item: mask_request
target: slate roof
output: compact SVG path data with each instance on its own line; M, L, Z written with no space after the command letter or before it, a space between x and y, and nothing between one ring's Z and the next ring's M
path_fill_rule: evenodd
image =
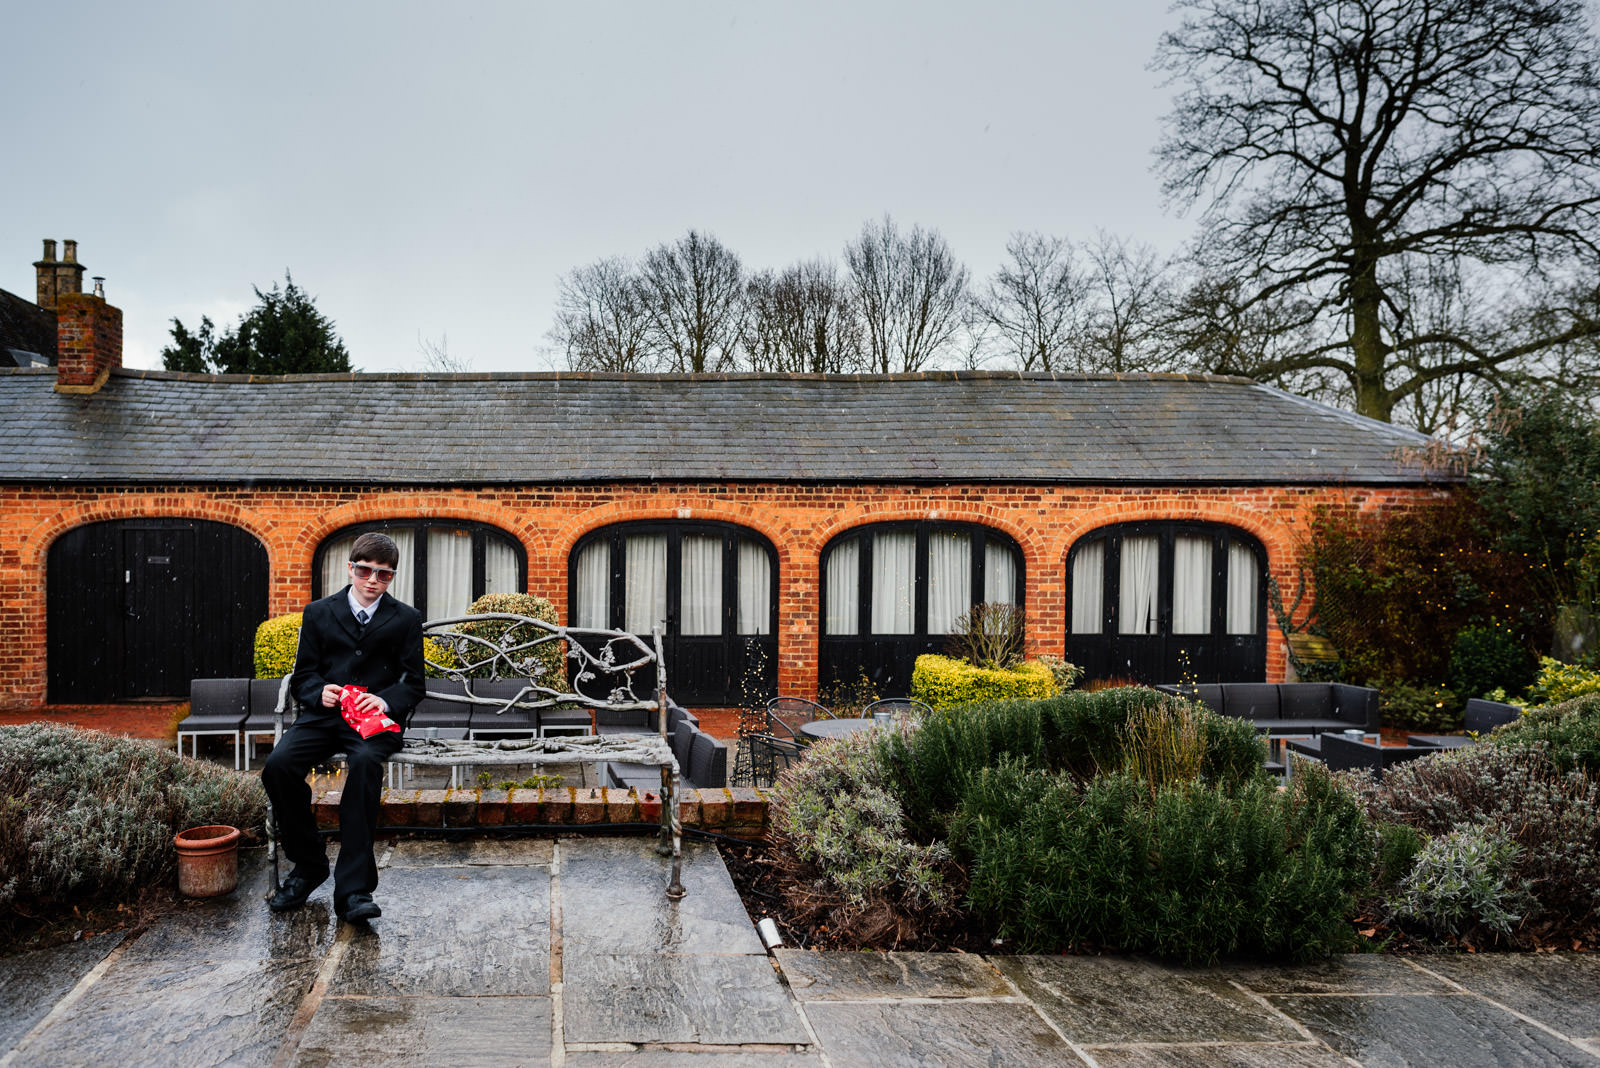
M56 315L21 297L0 288L0 367L27 366L34 362L26 357L39 357L42 362L53 362L56 358ZM17 357L23 353L25 362L19 363Z
M120 370L93 396L54 393L54 371L36 368L0 370L0 480L171 483L322 482L373 484L456 484L687 480L1042 482L1046 483L1409 484L1449 480L1400 451L1429 444L1427 437L1238 378L1169 375L1079 376L970 372L889 376L540 374L215 376Z

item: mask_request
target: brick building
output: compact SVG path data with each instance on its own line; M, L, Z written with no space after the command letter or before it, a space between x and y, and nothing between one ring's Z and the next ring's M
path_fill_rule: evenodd
M831 680L870 675L882 693L903 692L915 654L941 648L954 619L980 601L1011 601L1025 615L1028 651L1068 656L1098 675L1146 679L1282 679L1288 670L1284 639L1272 619L1268 579L1294 590L1314 508L1413 509L1449 492L1449 482L1416 459L1428 439L1241 379L1204 376L1081 377L967 372L896 376L317 375L267 379L122 370L119 313L93 295L73 294L59 307L59 364L0 371L0 711L181 698L191 676L247 673L254 626L337 587L348 542L363 529L388 529L404 554L394 590L433 619L460 612L476 594L515 589L548 596L568 623L666 629L672 693L699 708L735 706L774 692L811 696Z

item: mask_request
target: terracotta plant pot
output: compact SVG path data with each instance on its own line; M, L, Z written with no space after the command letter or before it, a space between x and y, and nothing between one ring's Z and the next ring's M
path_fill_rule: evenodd
M238 845L241 831L233 827L224 825L208 825L185 830L174 836L178 855L178 879L180 894L191 897L212 897L231 893L238 884Z

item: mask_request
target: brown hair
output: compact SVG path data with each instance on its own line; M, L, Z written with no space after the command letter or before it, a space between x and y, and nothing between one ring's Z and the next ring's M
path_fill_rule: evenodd
M349 558L351 562L365 561L385 565L391 568L398 568L399 558L399 550L394 540L384 534L376 532L368 532L357 537L352 545Z

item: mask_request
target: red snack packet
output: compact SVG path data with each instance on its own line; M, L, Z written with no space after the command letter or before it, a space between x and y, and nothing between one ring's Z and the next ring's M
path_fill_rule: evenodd
M368 692L364 686L348 685L342 688L340 699L340 708L344 719L364 739L369 738L382 731L401 732L402 727L382 712L365 712L357 710L355 701L359 695Z

